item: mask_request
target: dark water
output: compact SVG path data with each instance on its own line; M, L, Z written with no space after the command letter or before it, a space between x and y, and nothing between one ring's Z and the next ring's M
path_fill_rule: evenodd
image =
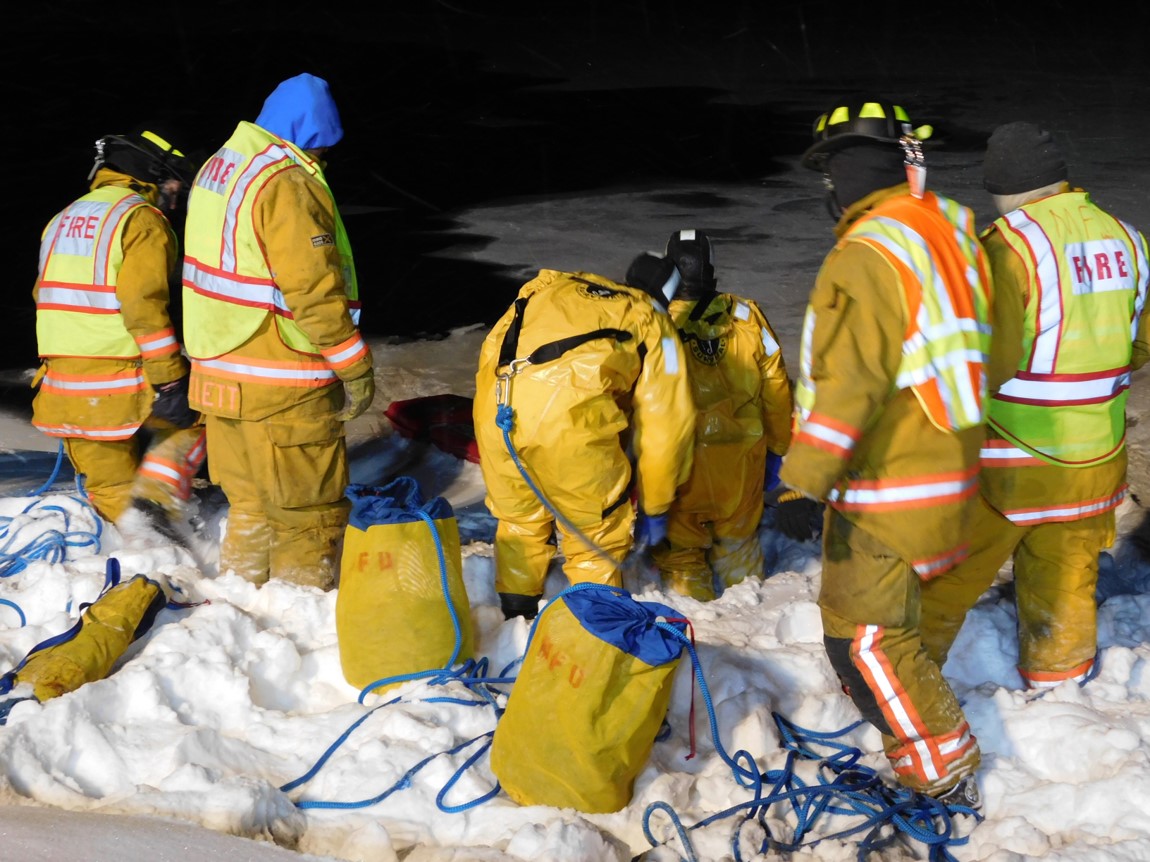
M848 93L864 89L941 110L930 90L957 57L968 65L972 46L1001 58L1025 50L1028 66L1037 65L1039 48L1058 58L1060 5L1046 16L1045 36L1032 16L986 0L965 2L960 16L935 3L909 16L903 7L867 7L857 20L847 20L837 3L623 1L575 3L469 0L345 6L223 0L194 9L183 4L153 4L143 16L73 0L48 1L5 9L5 51L0 53L0 92L20 133L9 137L7 184L17 218L6 234L8 271L0 311L10 328L0 343L0 370L35 366L34 311L31 300L40 230L53 214L84 191L95 138L156 118L182 131L182 149L203 158L223 142L240 119L254 119L266 95L283 79L306 70L329 80L343 119L346 139L330 153L328 177L345 218L357 259L367 335L406 338L434 335L465 324L495 320L519 286L510 275L519 261L496 265L446 259L439 253L478 247L492 238L465 234L454 219L460 209L488 201L681 180L758 181L776 171L777 157L803 151L814 115ZM980 33L965 38L957 27L964 20Z
M193 20L166 6L155 8L137 51L114 14L75 2L37 4L14 11L0 77L38 134L22 151L9 185L20 204L17 228L9 234L7 287L0 295L0 311L12 326L0 345L0 370L35 366L34 310L31 300L40 230L53 214L84 191L95 137L125 131L144 119L158 118L183 131L183 149L203 158L227 138L238 119L253 119L263 99L281 79L307 70L328 79L344 120L345 140L330 153L328 176L352 238L364 305L364 329L370 336L425 337L470 323L495 321L520 285L508 274L514 267L447 259L440 253L474 248L491 240L461 232L453 214L480 202L685 178L743 181L768 175L776 155L801 150L808 132L812 109L732 102L730 93L761 73L762 61L747 50L767 33L747 29L748 13L736 9L690 18L681 11L668 19L645 3L548 9L529 4L410 4L385 11L296 16L237 1L217 3ZM646 85L686 58L697 65L678 87ZM607 79L571 86L571 76L602 67Z

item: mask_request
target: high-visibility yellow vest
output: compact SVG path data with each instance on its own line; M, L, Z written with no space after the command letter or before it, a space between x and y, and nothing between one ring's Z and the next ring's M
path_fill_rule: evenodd
M185 255L183 269L184 344L190 356L200 360L219 356L239 347L254 334L269 313L274 315L281 340L295 351L314 354L319 352L294 320L268 266L253 226L253 208L260 189L279 171L300 167L330 191L319 164L294 145L249 122L241 122L230 139L200 169L190 194L185 234ZM350 301L359 299L350 243L336 207L335 211L336 246L340 254L344 281ZM352 321L358 316L357 305L352 308Z
M125 326L116 294L117 278L124 259L121 239L126 218L139 207L151 206L146 200L131 189L119 186L103 186L83 196L56 215L46 228L42 237L36 299L38 352L41 357L63 356L132 359L141 355L139 346Z
M898 389L911 389L931 422L942 430L958 431L984 422L986 388L985 367L990 345L990 280L974 228L973 212L947 197L928 192L921 200L906 194L885 200L852 225L840 242L864 242L879 251L899 274L908 321L896 383ZM814 310L808 307L804 322L800 353L800 375L795 394L800 416L806 418L814 403L815 387L811 377L811 341L815 320Z
M1028 272L1031 287L1025 308L1024 353L1017 372L995 395L989 407L989 423L1014 444L1048 463L1076 467L1105 462L1121 451L1125 436L1125 407L1131 376L1132 345L1145 301L1150 274L1146 240L1137 230L1094 205L1084 191L1073 191L1046 197L1004 215L991 225L1017 254Z

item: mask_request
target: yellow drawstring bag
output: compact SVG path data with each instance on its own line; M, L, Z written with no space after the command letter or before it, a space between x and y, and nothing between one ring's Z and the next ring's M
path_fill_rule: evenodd
M130 644L150 628L158 612L165 606L167 600L161 585L141 574L122 584L119 580L119 562L111 557L108 562L108 586L97 600L83 608L79 621L68 631L44 641L32 649L20 665L0 680L0 692L5 692L17 685L27 683L33 686L34 697L41 702L74 691L87 682L105 678Z
M372 690L379 692L422 672L449 667L474 655L469 601L463 582L458 524L449 502L439 496L424 504L415 479L402 476L382 487L350 485L346 493L352 504L342 555L340 581L336 599L336 624L341 667L346 680L361 690L376 682L388 681Z
M661 604L637 601L623 589L583 582L565 590L545 607L535 622L518 676L494 733L490 756L492 769L509 797L522 804L573 808L586 813L615 812L630 803L635 778L646 763L669 704L673 679L685 642L655 623L670 620L670 626L681 633L686 626L677 610Z

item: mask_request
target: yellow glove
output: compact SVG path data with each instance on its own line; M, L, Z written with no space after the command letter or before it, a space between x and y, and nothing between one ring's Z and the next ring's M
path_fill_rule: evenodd
M370 406L374 398L375 391L374 370L372 369L359 377L343 382L345 400L343 408L336 416L337 421L347 422L363 414Z

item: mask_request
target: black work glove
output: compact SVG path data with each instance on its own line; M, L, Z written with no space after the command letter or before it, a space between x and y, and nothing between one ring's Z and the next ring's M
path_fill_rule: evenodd
M188 428L195 424L199 417L198 413L190 408L188 399L189 383L190 375L185 375L175 381L158 386L152 408L153 415L166 421L178 428Z
M821 522L822 504L804 495L800 491L793 489L786 489L778 496L774 515L775 530L796 541L808 541L821 531Z
M537 615L539 602L542 598L542 594L536 595L524 595L499 592L499 596L502 611L506 620L521 616L528 620L533 620Z

